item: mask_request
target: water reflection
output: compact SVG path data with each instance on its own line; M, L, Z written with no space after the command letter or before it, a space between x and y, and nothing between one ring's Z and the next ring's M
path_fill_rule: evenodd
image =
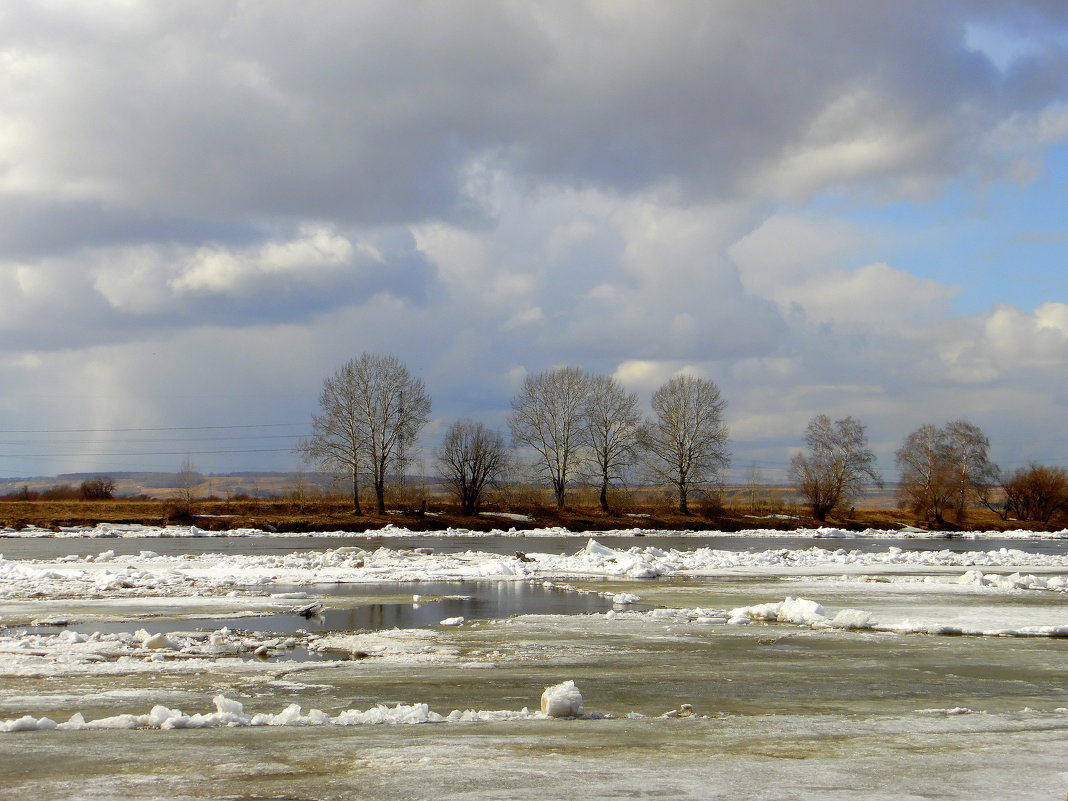
M299 588L300 593L307 593L308 601L301 600L285 613L262 616L185 619L152 618L147 620L85 623L66 627L80 633L117 633L143 628L151 634L187 630L243 629L266 633L278 633L380 630L398 628L421 628L435 625L448 618L461 617L467 620L501 619L524 614L584 614L608 611L612 602L596 594L549 589L529 582L466 581L462 582L441 582L358 584L336 584ZM312 617L306 617L298 612L315 597L323 598L324 608ZM44 633L63 630L58 627L41 626L33 630ZM297 591L296 587L276 587L278 593ZM414 602L413 590L417 592L421 600Z

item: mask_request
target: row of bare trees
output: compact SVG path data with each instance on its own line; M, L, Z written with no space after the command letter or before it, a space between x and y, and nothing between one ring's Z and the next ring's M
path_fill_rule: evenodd
M1003 518L1048 523L1056 513L1068 513L1068 469L1033 464L1005 474L989 458L990 441L981 428L965 420L956 420L941 426L926 424L909 434L895 455L899 473L899 503L917 515L943 525L951 515L959 525L966 522L969 509L983 505ZM852 416L833 422L825 415L819 415L810 422L805 435L806 450L793 456L789 474L816 519L823 522L834 509L853 504L868 483L881 483L875 468L875 455L867 446L865 427Z
M714 382L686 374L669 379L651 397L652 416L642 420L636 393L626 391L617 380L608 375L590 374L572 366L529 375L513 400L509 423L513 445L533 452L535 470L550 484L558 507L564 507L566 489L583 476L599 485L601 510L609 513L609 487L622 482L633 469L642 468L657 482L673 486L681 514L690 514L689 501L693 494L719 481L720 472L729 462L726 446L729 433L722 417L726 404Z
M613 377L566 366L528 376L513 400L509 419L510 447L501 433L466 418L449 427L436 454L439 474L453 492L465 514L476 514L486 489L507 476L517 453L529 456L531 469L551 487L557 506L564 507L567 489L580 482L598 485L602 511L609 512L609 489L635 474L674 489L680 513L689 514L692 494L718 485L721 472L729 463L724 401L715 383L685 373L667 380L651 397L651 414L643 419L636 394L625 390ZM320 397L320 413L313 416L313 435L298 447L306 458L350 475L354 512L361 513L359 493L361 473L369 474L379 515L385 512L385 493L388 477L403 474L419 433L427 423L432 404L424 386L397 358L365 353L345 364L324 382ZM1068 511L1068 470L1034 464L1005 475L989 460L989 440L980 427L961 419L941 426L925 425L910 433L896 453L902 506L927 519L944 524L948 515L963 524L970 508L981 504L1003 516L1048 523L1055 514ZM835 421L820 414L807 425L804 450L793 457L789 474L818 521L859 498L867 484L880 482L864 426L852 416Z
M614 378L567 366L529 376L513 400L509 421L511 448L501 434L467 418L449 427L436 454L439 473L456 497L464 514L476 513L486 488L504 477L513 463L513 451L530 456L532 469L550 485L557 505L563 508L567 489L581 479L599 484L601 509L609 511L609 488L622 482L640 465L654 478L675 488L680 512L688 514L691 495L719 481L720 471L728 464L726 427L723 421L724 402L715 383L686 374L670 379L652 396L653 415L643 422L636 393L626 391ZM324 382L320 397L320 412L313 416L313 435L297 447L306 459L333 470L342 469L350 477L354 512L361 513L359 494L361 473L370 472L378 513L384 513L386 477L402 473L416 438L428 419L431 403L424 386L396 358L365 353L345 364Z

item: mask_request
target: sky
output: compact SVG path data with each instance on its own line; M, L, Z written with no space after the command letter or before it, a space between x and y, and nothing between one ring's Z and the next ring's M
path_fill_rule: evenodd
M397 355L425 383L435 405L422 442L429 455L452 420L467 416L505 430L511 399L527 375L567 364L614 376L646 404L660 383L683 372L713 380L726 398L734 470L780 480L813 415L859 418L888 481L895 477L893 451L919 425L966 418L988 432L993 458L1009 470L1034 461L1068 466L1068 2L1032 0L859 3L850 0L790 0L433 2L8 0L0 15L0 477L175 469L188 455L202 472L301 469L292 447L308 433L323 379L361 352Z

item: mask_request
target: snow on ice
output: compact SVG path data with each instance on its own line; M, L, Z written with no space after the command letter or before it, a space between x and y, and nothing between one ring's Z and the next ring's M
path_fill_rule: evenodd
M577 591L564 581L569 578L623 579L728 575L860 581L874 575L885 582L938 582L936 590L978 593L1068 592L1068 554L1034 554L1007 548L967 551L886 549L878 552L817 548L741 552L702 547L684 551L651 546L614 549L590 539L572 554L526 553L525 560L479 551L437 554L424 549L338 547L332 550L263 555L205 554L161 555L148 550L118 559L108 549L95 556L34 560L0 560L0 601L11 603L97 599L132 604L138 599L165 597L192 608L209 600L228 610L255 608L244 615L291 611L293 601L309 598L307 592L293 590L321 583L360 583L489 579L536 582L563 593ZM283 658L299 647L318 654L417 662L456 662L459 657L450 640L463 619L445 618L432 643L409 631L368 634L304 634L297 637L254 636L231 631L104 634L21 632L11 626L8 609L0 631L0 675L43 675L57 672L115 674L143 670L194 671L229 659L233 670L256 670L256 658ZM821 602L795 597L735 608L635 609L640 596L627 592L601 592L616 608L596 618L602 621L646 620L701 625L772 623L832 630L862 630L886 633L1034 637L1067 637L1068 627L1056 619L1015 617L965 619L929 615L923 621L897 620L862 609L830 610ZM166 530L126 527L120 535L162 536Z
M304 585L318 583L490 579L503 580L545 580L572 577L601 577L634 579L684 575L703 576L735 573L769 575L811 574L826 575L859 575L868 571L898 575L963 572L961 581L998 589L1033 589L1068 590L1068 576L1036 577L1032 571L1068 571L1068 555L1031 553L1005 548L986 551L904 550L895 547L879 552L832 550L815 547L799 550L773 549L757 552L738 552L703 547L691 550L633 547L625 550L611 549L590 538L583 548L572 554L527 553L524 559L477 551L445 554L426 553L426 549L392 549L383 547L372 551L352 547L274 555L232 555L210 554L160 556L148 551L124 558L64 557L52 560L8 560L0 556L0 598L186 597L206 593L218 595L238 591L268 596L273 585ZM617 593L617 603L626 604L629 593ZM277 599L292 598L292 593L283 593Z
M428 704L398 704L393 708L380 704L365 711L348 708L333 717L318 709L312 709L305 713L299 705L291 704L277 714L264 713L246 714L242 703L219 695L214 698L215 712L188 715L179 710L156 704L146 715L123 714L87 721L81 713L75 713L67 722L59 723L47 717L36 718L30 715L7 721L0 721L0 732L56 730L133 729L194 729L257 726L354 726L358 725L448 723L487 721L525 720L552 717L524 709L518 712L505 710L497 711L455 710L445 716L429 710Z
M595 714L585 715L582 695L572 680L545 689L541 697L541 712L533 712L526 708L518 711L504 710L454 710L446 715L432 712L426 703L399 704L391 708L381 703L367 710L347 709L333 716L315 708L305 713L299 705L291 704L278 713L247 714L241 702L219 695L213 699L215 712L188 715L179 710L156 704L146 715L122 714L87 721L82 713L76 713L61 724L46 716L40 718L29 715L0 722L0 733L54 730L155 729L161 730L259 726L346 726L392 724L460 723L564 718L609 719L610 715Z

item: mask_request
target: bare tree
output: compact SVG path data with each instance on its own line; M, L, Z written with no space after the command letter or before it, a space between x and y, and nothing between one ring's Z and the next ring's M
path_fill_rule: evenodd
M979 427L965 420L956 420L945 425L946 444L951 464L953 488L952 502L958 524L965 522L968 508L989 494L988 488L998 483L1000 472L997 466L990 461L988 455L989 439Z
M508 465L508 453L503 436L499 432L486 428L482 423L466 419L453 423L447 431L437 454L439 473L459 501L462 515L472 515L477 514L484 489L502 477Z
M1045 524L1049 523L1053 516L1059 512L1068 512L1068 470L1061 467L1052 467L1032 464L1016 471L1007 478L1004 484L1006 513L1012 512L1020 520L1038 520Z
M752 462L746 472L742 491L738 494L743 505L751 512L756 512L761 506L765 480L763 473L756 462Z
M601 510L606 514L610 513L608 490L611 484L622 480L626 470L634 464L636 456L637 434L641 421L636 393L628 393L613 377L602 375L589 376L587 398L583 413L584 437L590 452L600 489L599 499Z
M178 492L177 497L180 509L184 513L191 514L194 508L196 499L196 488L202 478L191 457L187 455L179 466L177 477Z
M927 424L910 433L902 446L896 453L896 459L900 472L900 496L903 505L920 515L933 517L936 522L944 524L944 513L950 506L954 493L954 480L950 447L945 430L935 425Z
M566 489L581 465L584 444L583 427L583 415L589 391L589 376L577 367L567 367L543 372L527 377L520 391L513 399L509 423L513 444L532 448L537 453L535 467L550 482L558 508L563 508Z
M875 469L875 455L867 446L865 427L852 416L833 422L826 414L813 417L807 428L805 438L807 453L798 453L793 456L790 468L790 477L809 504L816 520L823 522L829 513L840 506L850 504L861 495L866 482L879 482L879 477Z
M359 401L360 396L354 360L345 364L332 376L325 380L319 398L321 413L313 416L313 434L311 438L300 443L297 449L307 461L316 463L326 469L333 469L346 474L351 478L351 496L354 514L362 515L359 493L359 476L365 460L364 429Z
M313 416L313 436L297 447L308 459L327 466L340 467L351 475L354 513L361 514L359 499L359 473L362 468L369 469L375 493L377 513L384 514L386 480L390 470L404 464L419 433L428 420L431 402L421 379L413 379L406 366L393 356L381 356L365 353L342 366L333 376L325 380L320 396L321 413Z
M903 504L918 514L929 515L938 523L945 523L945 512L952 511L958 523L965 522L968 508L978 502L987 503L990 496L990 487L998 481L999 470L988 458L989 440L980 428L965 420L956 420L942 427L924 425L910 434L896 454L901 476L900 494Z
M669 380L654 393L651 402L654 417L643 424L639 434L639 441L654 477L676 487L680 514L689 514L688 500L693 491L704 488L719 477L719 472L730 463L726 449L728 430L722 418L726 403L721 397L719 389L712 381L688 375L681 375Z

